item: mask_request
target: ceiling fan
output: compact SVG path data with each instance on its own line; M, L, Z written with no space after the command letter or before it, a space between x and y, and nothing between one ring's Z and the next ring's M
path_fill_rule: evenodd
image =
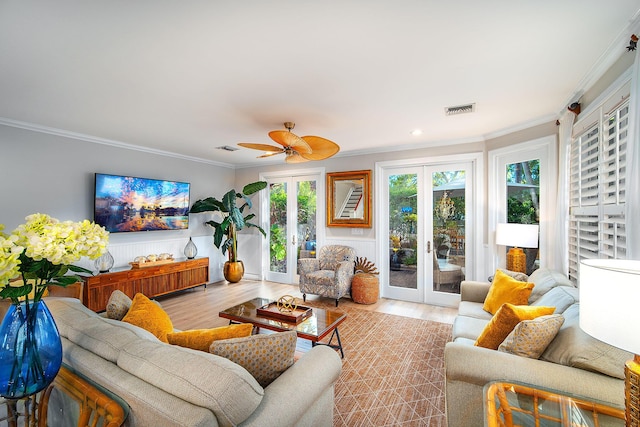
M265 158L284 153L286 156L285 161L288 163L299 163L308 161L321 160L328 158L336 154L340 148L336 143L321 137L315 136L307 136L299 137L290 131L295 127L295 123L291 122L285 122L284 125L287 130L275 130L268 133L269 137L274 141L283 147L265 144L249 143L237 143L240 146L266 152L257 158Z

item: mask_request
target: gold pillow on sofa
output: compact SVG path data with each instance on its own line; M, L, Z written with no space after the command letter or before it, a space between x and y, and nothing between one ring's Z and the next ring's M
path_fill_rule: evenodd
M504 303L509 303L515 305L524 305L528 304L528 299L534 287L533 283L518 281L501 271L497 270L483 306L484 310L492 314L496 313Z
M167 343L167 334L173 332L173 325L167 313L157 304L152 301L143 294L139 293L134 296L130 309L121 321L129 323L144 329L150 332L163 342Z
M554 314L555 307L515 305L506 302L496 313L485 327L481 334L476 340L475 345L495 350L497 350L500 345L516 326L519 323L524 320L531 320L544 315Z
M247 337L251 335L253 329L253 325L249 323L247 324L236 324L220 327L208 329L197 329L178 332L168 333L167 336L168 343L197 350L208 352L213 341L235 338Z

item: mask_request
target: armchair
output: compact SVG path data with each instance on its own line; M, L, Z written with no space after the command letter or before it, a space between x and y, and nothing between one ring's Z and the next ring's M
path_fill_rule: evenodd
M317 258L302 258L298 260L298 271L300 278L299 284L300 290L303 294L303 301L306 301L306 293L335 298L336 308L341 297L350 292L351 280L354 273L355 251L352 247L337 245L328 245L321 248L317 254Z

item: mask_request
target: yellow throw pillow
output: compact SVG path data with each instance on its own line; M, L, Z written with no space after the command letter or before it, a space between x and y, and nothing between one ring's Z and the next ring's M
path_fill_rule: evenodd
M214 341L235 338L250 337L254 326L249 323L247 324L235 324L227 326L209 329L200 329L190 330L172 333L167 334L167 339L170 344L176 345L202 351L209 352L209 347Z
M556 307L538 306L516 305L505 303L496 313L485 327L481 334L476 340L475 345L495 350L497 350L500 345L516 326L520 322L524 320L531 320L544 315L549 315L554 313Z
M122 318L122 321L135 325L148 331L154 335L163 342L167 342L167 334L173 332L173 325L167 313L157 304L152 301L143 294L139 293L134 296L129 312Z
M518 281L497 269L495 276L483 305L483 309L491 314L495 314L504 303L509 303L515 305L527 305L529 297L534 287L534 283L524 282Z

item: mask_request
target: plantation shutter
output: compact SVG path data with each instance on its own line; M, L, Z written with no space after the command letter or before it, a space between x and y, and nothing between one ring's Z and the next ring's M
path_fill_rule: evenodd
M609 258L622 259L626 258L626 241L624 207L625 200L627 131L629 116L629 105L628 100L605 114L601 114L601 119L572 139L570 154L570 186L569 190L570 204L569 237L569 273L571 280L578 281L579 260L587 258Z

